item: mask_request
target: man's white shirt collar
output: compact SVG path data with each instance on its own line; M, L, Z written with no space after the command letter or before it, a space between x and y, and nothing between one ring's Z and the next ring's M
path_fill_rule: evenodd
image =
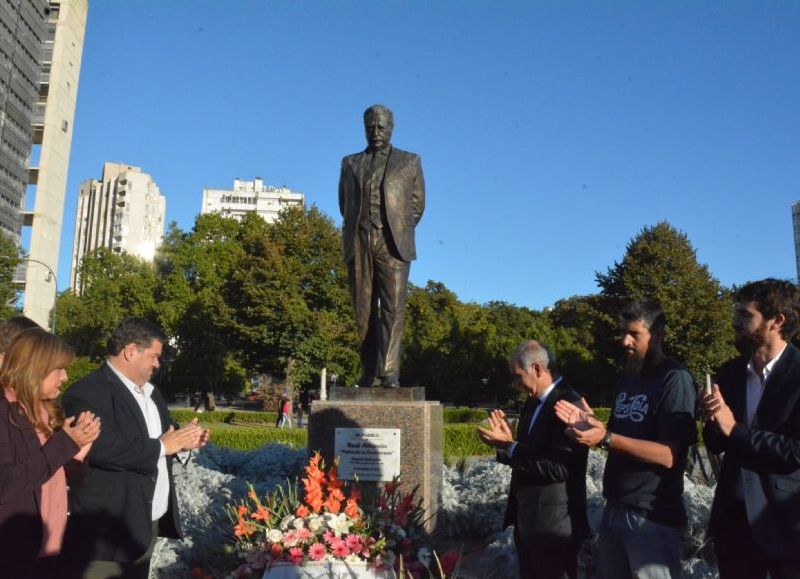
M154 387L150 382L146 382L144 386L141 388L116 368L113 365L110 361L106 361L109 367L120 379L127 388L135 395L141 395L143 394L149 397L153 394Z
M775 365L786 350L788 343L787 343L782 350L765 365L760 376L759 376L755 369L752 356L749 360L747 366L747 371L758 377L762 383L765 383L774 368Z

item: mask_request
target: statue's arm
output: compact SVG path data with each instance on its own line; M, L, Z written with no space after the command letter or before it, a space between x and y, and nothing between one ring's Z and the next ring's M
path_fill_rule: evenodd
M345 184L347 167L346 166L345 159L343 159L341 164L339 184L339 203L340 213L344 218L345 214L346 189Z
M414 191L412 199L412 207L415 221L415 225L420 221L425 207L425 186L420 157L416 156L416 174L414 187Z

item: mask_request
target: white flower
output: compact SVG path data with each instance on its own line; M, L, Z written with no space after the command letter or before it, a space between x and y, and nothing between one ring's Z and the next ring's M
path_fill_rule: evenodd
M281 521L279 525L280 529L284 531L288 529L292 522L295 518L294 515L289 515L285 516Z
M296 518L292 523L292 526L296 529L300 530L298 529L304 528L304 520L300 518Z
M280 530L276 529L270 529L267 533L267 538L269 542L274 543L279 543L283 538L283 534Z
M334 516L330 516L327 521L328 526L331 528L336 536L339 536L348 532L349 532L351 524L347 517L344 513L340 513Z
M309 529L316 534L324 525L324 523L320 517L314 517L309 519L308 524Z
M425 547L421 547L417 553L417 560L422 564L427 567L429 567L431 563L431 551Z

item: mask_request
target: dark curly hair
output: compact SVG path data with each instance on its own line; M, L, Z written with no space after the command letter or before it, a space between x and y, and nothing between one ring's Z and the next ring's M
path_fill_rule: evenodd
M768 278L763 280L747 283L735 292L734 299L737 303L755 302L756 307L766 320L775 319L780 313L784 316L785 322L781 331L782 337L788 341L797 333L800 320L800 288L792 282L773 278Z

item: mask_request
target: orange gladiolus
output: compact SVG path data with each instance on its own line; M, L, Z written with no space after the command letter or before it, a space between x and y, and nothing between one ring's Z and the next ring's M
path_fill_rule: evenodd
M304 505L300 505L296 510L296 516L299 517L304 518L309 516L310 512L308 508Z
M307 498L307 504L311 507L312 511L316 513L320 512L323 506L323 501L321 496L317 497L316 496L311 498Z
M344 511L347 516L353 519L357 519L359 516L359 511L357 503L352 499L348 499Z
M329 496L327 500L324 503L324 505L330 513L334 514L338 514L341 509L341 502L337 500L333 496Z
M268 521L270 515L270 511L262 505L259 505L256 512L251 514L251 518L255 520L259 520Z
M237 524L234 528L234 532L235 536L239 537L244 536L250 536L256 531L256 527L254 523L245 520L240 518Z
M247 514L248 512L248 508L244 505L239 505L238 510L238 515L241 517Z

